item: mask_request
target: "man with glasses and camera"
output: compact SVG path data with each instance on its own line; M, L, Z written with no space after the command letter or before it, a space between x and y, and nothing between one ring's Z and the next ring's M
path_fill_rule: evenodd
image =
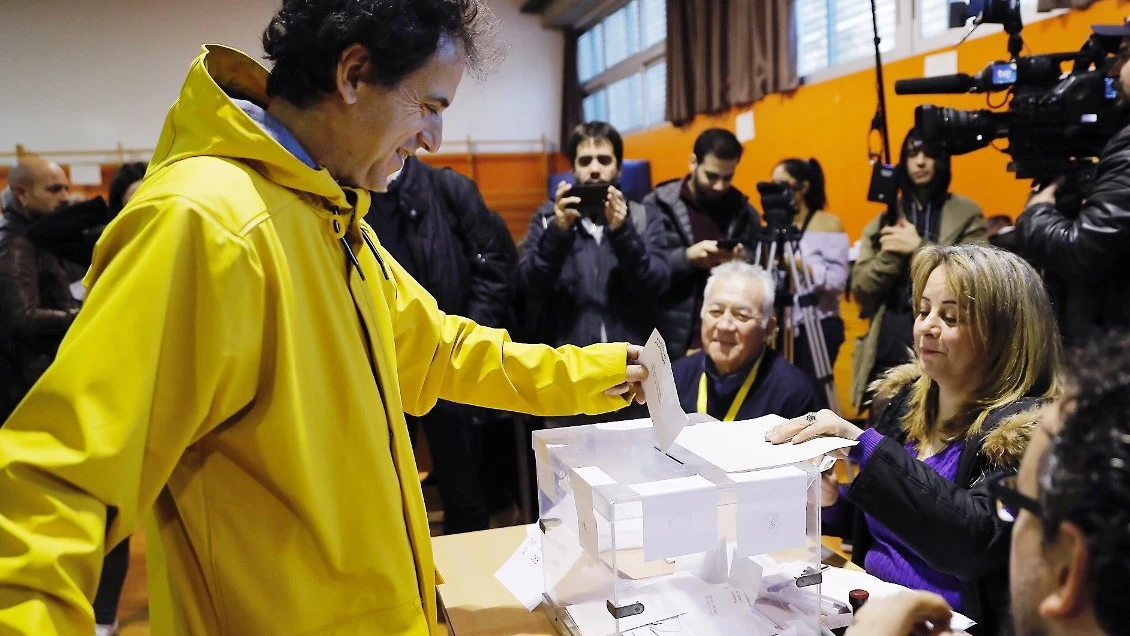
M774 310L775 284L771 275L762 268L745 262L733 261L714 268L706 284L701 317L702 350L677 360L672 366L676 387L684 412L707 413L719 421L747 420L771 414L792 418L819 409L819 401L813 385L806 375L765 344L778 328Z
M1045 272L1051 287L1057 288L1059 321L1067 345L1081 345L1095 335L1110 329L1130 327L1130 277L1125 273L1130 262L1130 160L1130 126L1126 126L1105 145L1081 206L1075 211L1057 191L1064 186L1062 180L1045 187L1029 199L1027 206L1016 222L1014 242L1016 251ZM1125 118L1130 111L1130 33L1130 25L1094 25L1093 31L1107 50L1118 50L1117 60L1109 73L1117 87L1119 116Z
M623 141L617 130L605 122L589 122L574 128L563 150L572 163L575 184L559 183L554 200L545 202L531 219L518 267L518 286L525 303L526 338L555 346L624 341L643 344L657 325L658 300L668 287L670 270L663 253L664 229L660 216L625 198L618 186L623 164ZM647 414L640 404L607 415L549 418L547 426L564 426Z
M1076 357L1068 397L1049 407L1042 422L1035 427L1017 476L1001 476L988 485L1000 517L1012 524L1010 571L1012 633L1018 636L1062 636L1122 635L1130 633L1126 607L1130 577L1130 388L1123 378L1130 370L1130 337L1120 335L1092 345ZM869 602L860 613L847 636L900 636L923 633L945 634L926 625L948 625L950 610L941 596L920 592Z

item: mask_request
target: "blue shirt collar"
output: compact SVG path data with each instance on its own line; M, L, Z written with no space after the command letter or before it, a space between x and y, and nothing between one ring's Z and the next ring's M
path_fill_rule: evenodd
M294 156L312 169L319 169L311 156L302 146L294 135L277 119L260 106L248 100L240 99L233 99L234 103L269 135Z

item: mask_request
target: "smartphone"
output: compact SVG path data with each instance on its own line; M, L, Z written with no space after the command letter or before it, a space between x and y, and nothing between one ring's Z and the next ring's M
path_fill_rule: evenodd
M582 216L592 219L597 219L605 217L605 209L610 183L596 183L595 184L575 185L566 193L564 197L579 197L581 202L570 207L578 210Z
M730 238L725 238L717 241L717 247L720 249L729 251L735 249L740 242L736 239Z

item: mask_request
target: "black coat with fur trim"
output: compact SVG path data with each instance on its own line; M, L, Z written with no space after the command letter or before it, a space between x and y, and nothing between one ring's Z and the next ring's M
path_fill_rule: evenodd
M998 518L995 502L987 487L988 478L1001 473L1015 473L1039 416L1041 400L1028 397L989 413L981 432L964 440L954 481L946 479L905 451L906 435L900 422L908 409L911 382L919 375L914 364L894 369L881 384L878 394L891 400L875 427L886 436L847 491L847 502L855 507L853 513L838 515L850 523L850 527L826 528L824 532L852 538L854 545L852 560L862 567L866 554L874 542L864 516L865 512L884 525L932 567L961 580L962 612L979 623L970 633L986 636L1002 633L1008 622L1008 563L1012 525Z

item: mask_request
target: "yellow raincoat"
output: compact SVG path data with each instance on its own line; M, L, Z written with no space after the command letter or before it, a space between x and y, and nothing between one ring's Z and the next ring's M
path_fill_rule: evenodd
M310 170L232 103L229 92L266 104L266 71L248 56L223 47L207 47L191 68L180 97L168 115L148 176L133 201L103 235L87 278L87 301L52 366L0 431L0 634L90 636L94 618L88 601L97 586L104 544L115 544L133 532L146 512L153 509L169 574L156 584L173 593L171 616L153 618L182 634L248 636L314 635L421 636L435 632L435 579L428 525L403 413L423 414L440 399L545 415L608 412L626 404L601 392L626 378L624 344L562 349L511 343L506 333L439 312L435 300L377 245L374 232L361 221L370 203L366 191L342 189L325 170ZM361 274L350 262L340 238L345 237L360 262Z

